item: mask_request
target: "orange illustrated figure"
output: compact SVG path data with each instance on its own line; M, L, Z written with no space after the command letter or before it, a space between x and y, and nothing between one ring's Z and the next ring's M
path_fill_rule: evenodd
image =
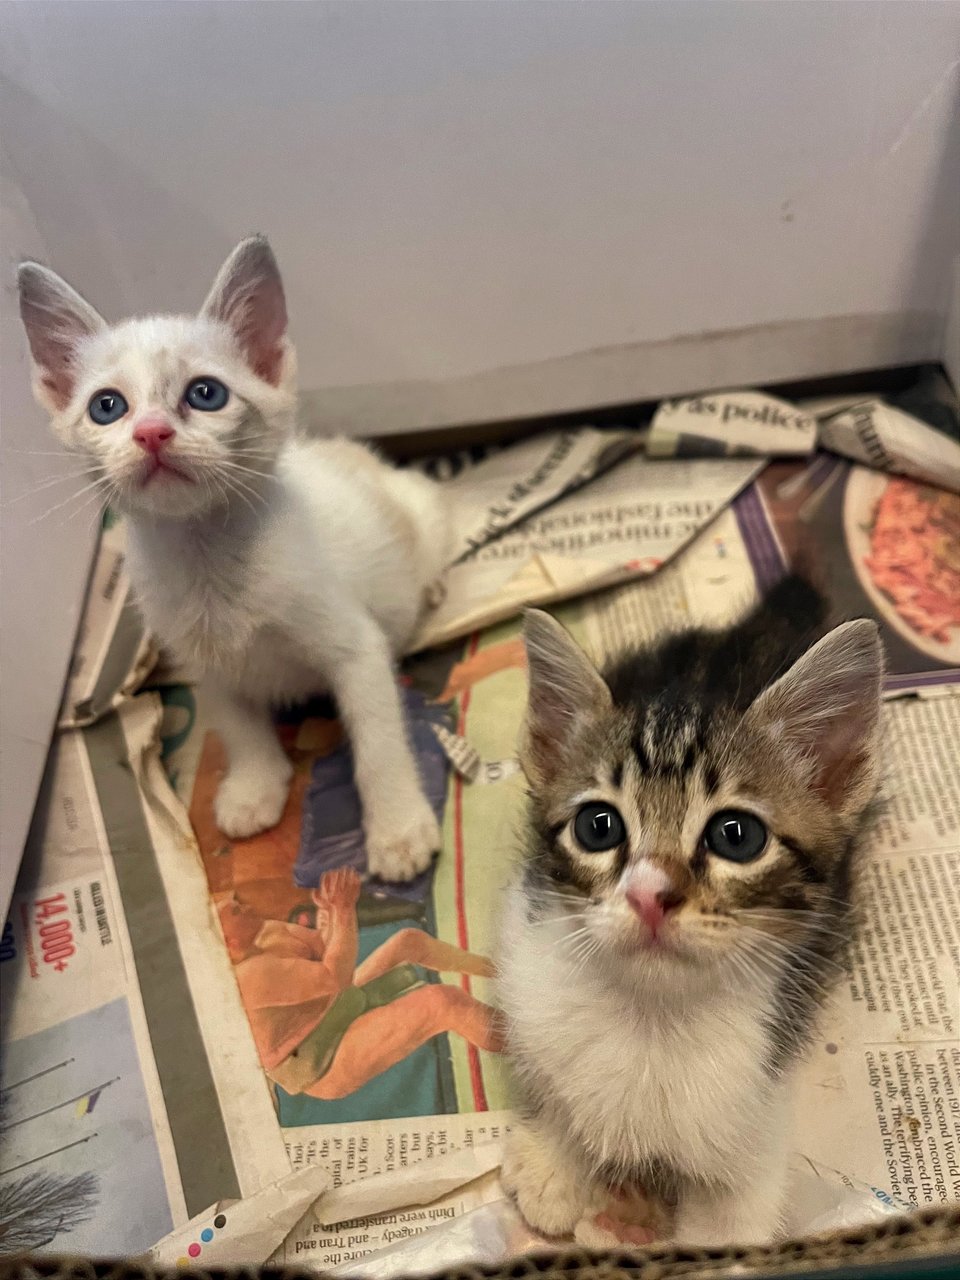
M454 1032L485 1051L500 1052L502 1044L493 1009L459 987L424 980L415 966L436 972L452 972L488 978L494 974L491 962L412 928L401 929L358 965L358 929L356 908L362 881L353 869L327 871L312 896L317 908L316 928L264 918L232 897L219 907L220 921L262 1063L269 1078L288 1092L328 1100L344 1098L439 1034Z

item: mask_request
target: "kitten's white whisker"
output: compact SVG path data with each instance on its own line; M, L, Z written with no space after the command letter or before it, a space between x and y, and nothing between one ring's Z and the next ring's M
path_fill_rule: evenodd
M258 513L250 497L257 499L261 504L266 505L264 497L239 480L236 476L232 476L226 472L221 472L218 477L225 487L245 503L255 517Z
M67 481L73 482L77 480L90 477L92 468L88 464L80 470L73 472L68 472L52 477L48 477L6 501L3 505L10 506L27 499Z
M798 925L796 935L788 940L746 922L740 921L740 927L753 935L759 935L768 949L794 952L798 950L809 950L811 944L822 938L834 938L841 944L845 944L849 937L848 933L831 928L819 928L812 922Z
M816 991L825 995L831 990L831 984L823 980L814 970L796 967L797 962L801 957L794 955L776 956L764 947L741 946L734 952L744 959L748 959L758 971L766 972L783 987L797 993ZM840 971L841 967L816 957L816 968L820 970L824 968Z
M66 507L71 503L76 501L92 491L104 488L108 483L104 477L97 477L91 482L67 496L64 500L47 509L28 522L28 527L32 527L38 523Z
M70 458L76 458L80 456L76 451L68 449L54 450L33 450L21 449L8 446L0 446L0 452L15 454L23 456L53 457L65 459Z
M100 493L94 492L85 496L79 506L73 511L68 511L61 522L59 527L70 521L76 520L80 515L90 515L92 510L98 512L102 517L102 511L107 504L105 498Z
M268 480L278 484L278 478L271 473L262 471L249 467L229 462L219 462L218 467L228 471L232 474L239 476L248 476L257 481Z

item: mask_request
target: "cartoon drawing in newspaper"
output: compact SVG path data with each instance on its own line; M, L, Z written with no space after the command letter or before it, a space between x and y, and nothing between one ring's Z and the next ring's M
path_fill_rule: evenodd
M460 1109L448 1038L494 1055L502 1048L492 1008L470 990L470 979L490 980L494 972L489 959L438 937L433 890L435 868L401 886L368 879L360 808L352 776L352 762L331 707L319 706L281 726L281 736L296 768L290 800L279 826L250 840L225 843L212 818L212 800L222 759L216 736L208 734L193 783L191 813L213 899L262 1065L272 1085L279 1119L283 1127L452 1113ZM409 687L404 690L408 730L426 793L442 821L450 767L433 727L447 725L449 711ZM439 974L461 975L459 983L440 981Z
M401 928L358 964L358 929L356 907L361 888L360 876L350 867L324 873L320 888L312 893L317 912L313 929L297 923L266 920L232 896L220 905L220 920L261 1059L268 1076L288 1093L329 1100L348 1096L437 1035L451 1031L487 1051L500 1052L501 1044L492 1009L459 987L424 981L418 969L492 977L493 967L486 958L470 954L415 928Z

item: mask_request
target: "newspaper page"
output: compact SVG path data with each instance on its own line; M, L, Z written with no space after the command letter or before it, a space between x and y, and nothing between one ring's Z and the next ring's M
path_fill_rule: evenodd
M493 1009L491 981L498 895L514 864L524 791L514 751L525 699L524 654L515 617L410 661L404 673L405 712L427 792L443 824L444 848L436 865L409 886L368 880L348 746L326 701L284 717L278 729L296 771L287 809L275 830L245 841L227 841L216 829L211 808L224 757L195 689L176 683L120 699L114 714L59 736L0 955L5 1047L0 1083L0 1197L22 1209L22 1247L103 1254L140 1252L166 1238L174 1260L227 1258L231 1247L317 1267L343 1265L495 1204L502 1195L485 1161L509 1124L509 1088ZM807 1128L797 1150L895 1202L938 1202L955 1158L957 952L956 699L955 520L935 489L817 454L811 461L774 463L730 505L633 514L645 524L646 555L664 566L654 575L560 606L559 615L599 657L670 626L732 618L802 550L823 570L838 615L877 615L890 653L889 708L900 789L878 846L872 924L805 1079ZM582 501L583 527L630 524L630 513L601 489L627 467L675 477L674 501L689 504L710 488L690 467L757 467L755 461L655 462L630 457L563 501ZM141 645L88 630L87 651L106 654L122 642L137 669ZM420 1163L438 1197L428 1203L395 1181ZM887 538L902 543L912 596L882 557ZM371 1219L334 1198L355 1185L359 1204L390 1204ZM567 595L581 595L584 576L568 564ZM331 987L331 954L350 981Z
M836 1152L845 1151L846 1167L914 1207L925 1208L960 1199L960 795L960 698L920 699L913 697L888 702L885 727L890 760L888 783L889 806L872 843L864 883L864 922L839 992L804 1070L798 1128L802 1149L813 1158L836 1160Z
M698 616L717 625L738 615L756 592L768 588L794 563L801 562L823 586L835 621L870 615L878 622L885 650L889 693L916 691L937 694L960 684L960 502L946 491L899 476L887 476L823 453L806 462L773 462L681 557L652 578L594 596L585 610L590 642L600 657L609 657L632 638L646 639Z
M773 463L735 506L760 583L765 586L798 559L814 568L839 617L874 616L880 625L892 690L927 689L956 685L960 670L960 500L949 491L897 475L886 475L823 453L807 463Z
M4 1047L0 1068L0 1202L7 1249L136 1254L219 1195L246 1195L288 1167L267 1093L255 1085L253 1047L228 966L209 942L205 947L204 982L223 1004L221 1014L208 1028L218 1036L218 1053L207 1054L180 945L156 866L156 842L144 824L141 783L130 771L131 755L115 717L92 730L61 733L51 751L42 794L0 948L0 978ZM181 845L172 849L184 876L198 875L195 856ZM127 704L135 718L158 720L158 706Z
M755 477L763 465L755 460L719 459L653 461L636 454L499 536L490 537L450 567L445 578L446 597L426 619L414 648L441 644L517 614L525 606L553 603L655 571L685 545ZM509 450L494 460L505 469L511 465ZM480 526L490 529L494 514Z
M190 809L183 815L182 838L194 831L206 884L199 903L219 925L221 956L230 959L259 1057L257 1080L270 1095L292 1167L319 1165L328 1171L334 1188L462 1151L460 1186L434 1202L343 1225L322 1217L323 1203L294 1230L274 1259L329 1268L499 1197L495 1179L468 1179L470 1151L501 1138L507 1118L499 1039L491 1005L492 941L489 892L468 897L465 869L455 856L462 775L453 770L435 729L457 730L446 686L457 665L457 652L422 667L404 693L410 733L428 794L444 823L444 856L412 884L392 885L366 880L359 808L353 788L348 748L328 706L320 703L280 727L296 772L287 810L275 830L244 841L226 841L216 828L211 804L223 768L220 741L205 727L203 706L182 686L161 691L168 708L164 731L168 767ZM172 875L167 890L176 917L197 910L197 891ZM323 964L330 951L345 957L349 971L337 996Z

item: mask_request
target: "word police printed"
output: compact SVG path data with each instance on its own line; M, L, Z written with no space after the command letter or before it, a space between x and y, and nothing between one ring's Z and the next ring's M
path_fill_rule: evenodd
M646 448L651 456L805 455L812 452L816 444L817 423L814 417L781 400L761 393L745 391L664 402L656 412Z

